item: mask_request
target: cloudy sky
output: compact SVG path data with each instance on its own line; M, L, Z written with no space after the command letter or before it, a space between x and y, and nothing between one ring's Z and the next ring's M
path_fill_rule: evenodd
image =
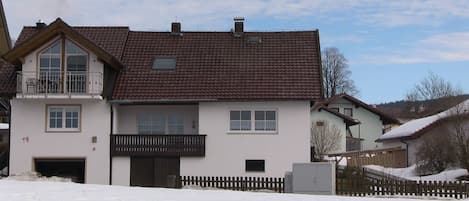
M181 21L183 30L228 31L232 26L232 17L243 15L246 19L246 31L310 30L319 28L322 48L333 46L339 48L347 58L352 72L352 77L360 90L358 97L370 103L388 102L402 99L407 91L411 89L413 85L431 72L435 73L463 88L464 92L469 92L469 1L435 0L397 0L393 1L381 0L239 0L223 1L219 0L39 0L2 0L12 38L16 38L24 25L33 25L40 19L48 23L61 16L69 25L110 25L129 26L134 30L153 30L162 31L169 30L170 23L175 20Z

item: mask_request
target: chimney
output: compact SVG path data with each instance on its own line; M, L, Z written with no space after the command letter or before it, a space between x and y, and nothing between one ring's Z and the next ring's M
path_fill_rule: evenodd
M181 29L181 23L179 22L172 22L171 27L171 35L176 36L182 36Z
M234 20L234 31L233 33L235 37L239 37L243 34L244 30L244 18L242 17L235 17Z
M46 27L46 25L42 20L38 20L37 24L36 22L36 27L37 29L41 29L45 27Z

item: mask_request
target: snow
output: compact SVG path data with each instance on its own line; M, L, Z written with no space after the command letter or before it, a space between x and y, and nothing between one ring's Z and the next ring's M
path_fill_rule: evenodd
M0 123L0 129L9 129L9 124L7 123Z
M182 189L150 188L101 185L85 184L66 183L43 181L24 181L6 180L0 180L0 200L17 201L138 201L234 201L329 201L388 201L390 198L362 197L326 196L291 194L268 193L250 192L241 192L221 190L204 190ZM393 198L393 201L410 201L416 199L402 198Z
M382 140L383 140L399 138L410 136L416 132L426 127L436 121L443 118L450 116L457 107L464 108L469 108L469 100L467 100L447 110L437 114L430 116L418 119L412 120L384 134L379 138L377 139Z
M416 173L416 167L415 165L405 168L385 168L381 166L373 165L368 165L364 167L370 169L394 176L409 180L420 181L456 181L456 178L462 176L467 175L469 174L467 170L458 168L453 169L449 169L442 172L434 175L422 176L418 176Z

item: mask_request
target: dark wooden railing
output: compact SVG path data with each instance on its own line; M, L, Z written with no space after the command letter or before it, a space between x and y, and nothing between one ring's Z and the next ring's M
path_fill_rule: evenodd
M111 154L114 156L205 156L205 139L206 135L144 135L140 134L130 135L124 135L116 134L111 136Z

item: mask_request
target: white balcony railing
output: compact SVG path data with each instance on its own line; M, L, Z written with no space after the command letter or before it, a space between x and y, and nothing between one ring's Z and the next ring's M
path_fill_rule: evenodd
M17 93L22 94L87 94L98 95L102 93L103 85L103 78L102 73L94 72L70 72L56 71L34 72L27 72L19 71L17 74Z

